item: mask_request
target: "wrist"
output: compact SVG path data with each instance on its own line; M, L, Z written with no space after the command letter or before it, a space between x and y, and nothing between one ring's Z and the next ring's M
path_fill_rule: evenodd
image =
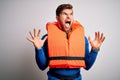
M92 50L94 51L98 51L97 52L101 49L99 48L93 48L92 46Z
M34 47L39 50L40 49L43 47Z
M35 48L37 49L41 49L42 47L43 46L38 46L34 45Z

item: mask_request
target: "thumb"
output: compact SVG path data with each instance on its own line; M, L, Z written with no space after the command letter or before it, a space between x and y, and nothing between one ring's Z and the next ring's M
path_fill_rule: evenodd
M88 38L89 42L91 42L91 39L89 35Z
M92 40L91 39L89 35L88 40L91 46L93 46Z
M46 36L43 40L43 42L45 42L48 36Z

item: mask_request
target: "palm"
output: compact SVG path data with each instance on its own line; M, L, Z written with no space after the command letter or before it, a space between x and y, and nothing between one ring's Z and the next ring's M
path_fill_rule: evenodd
M95 32L95 39L93 40L90 39L90 37L88 38L90 42L92 48L99 49L105 38L103 35L103 32L101 35L100 32Z
M36 36L36 29L34 29L34 35L30 32L29 32L32 38L33 39L27 38L27 39L34 44L34 46L38 49L40 49L43 45L45 41L47 38L46 36L42 41L40 38L40 29L37 34Z

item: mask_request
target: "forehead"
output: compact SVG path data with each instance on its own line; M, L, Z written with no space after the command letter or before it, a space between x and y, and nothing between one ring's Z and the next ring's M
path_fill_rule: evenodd
M65 9L60 13L69 13L67 14L72 13L73 13L73 10L71 9Z

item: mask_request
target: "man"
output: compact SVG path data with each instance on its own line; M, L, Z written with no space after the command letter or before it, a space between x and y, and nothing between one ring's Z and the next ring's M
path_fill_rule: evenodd
M80 73L80 69L83 68L87 70L89 70L95 61L99 50L101 45L103 42L105 38L106 37L102 34L104 33L96 32L95 33L95 39L93 40L89 39L91 38L89 37L87 41L87 39L84 34L84 29L82 25L77 21L74 20L73 13L73 8L71 4L60 4L56 10L56 16L57 22L50 23L49 21L46 26L47 30L47 34L42 37L44 38L40 39L40 30L38 30L38 34L35 28L34 30L34 34L33 34L30 32L29 32L32 38L33 39L27 38L27 39L34 44L36 53L36 60L38 67L42 70L46 69L49 65L48 78L48 80L82 80L82 77ZM88 41L89 40L91 46L91 50L89 53L89 45Z

